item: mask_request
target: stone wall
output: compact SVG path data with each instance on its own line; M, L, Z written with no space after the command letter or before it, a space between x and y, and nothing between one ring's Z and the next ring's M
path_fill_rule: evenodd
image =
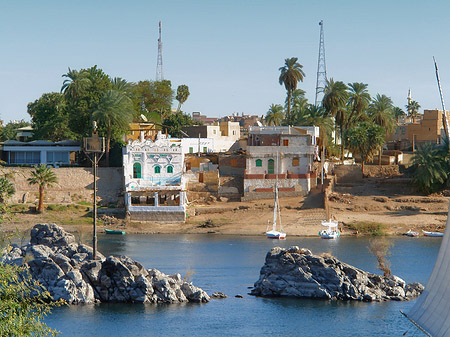
M334 167L334 171L336 178L336 182L339 183L352 183L361 182L363 178L363 175L361 170L361 166L357 165L335 165Z
M93 194L93 173L92 168L73 167L71 168L55 168L53 169L59 181L51 187L46 187L45 200L46 203L67 203L83 201L92 202ZM115 204L122 207L124 202L123 195L123 168L98 168L97 175L97 191L98 199L101 205ZM0 167L0 174L13 173L12 179L16 189L16 193L12 197L11 202L15 203L34 202L38 199L38 189L37 185L29 185L27 180L31 175L33 168L27 167Z

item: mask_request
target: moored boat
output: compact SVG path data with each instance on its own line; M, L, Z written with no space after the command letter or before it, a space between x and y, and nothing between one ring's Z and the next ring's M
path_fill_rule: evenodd
M444 233L437 232L433 232L427 231L422 230L424 236L433 237L443 237L444 235Z
M411 230L411 228L409 231L403 234L404 235L411 237L418 237L419 235L419 233Z
M112 234L125 235L126 233L126 232L121 230L117 230L107 229L105 227L105 233L108 234Z
M320 235L322 239L335 239L339 237L340 233L337 229L338 225L337 221L328 220L323 220L322 222L322 226L324 226L328 227L328 228L319 232L319 236Z

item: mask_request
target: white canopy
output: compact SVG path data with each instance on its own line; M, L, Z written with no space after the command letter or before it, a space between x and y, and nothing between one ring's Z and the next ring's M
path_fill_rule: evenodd
M333 227L338 227L338 221L327 220L323 220L322 222L322 226Z

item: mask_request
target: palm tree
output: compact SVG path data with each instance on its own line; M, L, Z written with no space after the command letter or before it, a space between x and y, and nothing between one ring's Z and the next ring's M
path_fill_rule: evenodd
M370 104L368 111L370 117L374 123L382 127L385 131L385 135L389 134L395 131L396 126L393 109L393 104L392 99L384 95L377 94ZM381 167L381 159L382 149L380 145L379 152L379 164Z
M129 97L132 86L132 83L129 82L119 77L116 77L111 80L112 88L113 89L124 93L128 95Z
M348 84L349 94L349 99L348 104L350 108L349 114L346 119L346 123L345 128L347 129L357 121L361 119L363 113L368 107L371 100L370 94L369 94L367 89L369 85L362 83L355 82Z
M397 123L398 123L399 117L406 115L406 114L401 108L397 107L393 107L393 113Z
M284 117L284 110L282 106L278 104L277 105L273 104L272 103L267 113L265 118L267 125L272 125L277 126L281 125L281 123Z
M133 104L130 98L128 98L124 93L112 89L105 92L98 105L96 110L92 113L92 119L97 122L106 129L106 142L105 157L107 165L109 165L109 155L111 138L114 131L124 131L129 127L129 123L132 121L134 113Z
M344 127L346 111L346 104L348 101L348 87L341 81L334 81L332 77L327 83L324 89L324 96L322 102L323 106L330 116L334 116L336 120L336 126L340 124L341 136L341 160L343 160L344 152ZM337 127L336 132L337 134Z
M14 186L7 177L1 177L0 180L0 204L5 204L7 199L15 193L15 188Z
M27 179L30 185L39 185L39 199L37 212L42 213L43 211L43 205L44 191L45 187L50 186L58 182L58 180L53 170L42 163L40 166L35 166L33 171L31 171L31 177Z
M413 123L415 123L415 119L418 114L420 107L421 107L417 101L412 100L407 106L406 104L406 108L408 112L408 116L413 118Z
M284 85L287 91L287 99L288 103L287 105L288 109L286 117L287 122L290 123L291 113L291 98L293 91L297 90L297 85L299 81L303 81L305 74L302 70L303 66L297 62L298 58L294 57L285 59L285 66L279 68L280 74L279 81L280 85Z
M73 100L77 99L84 90L88 88L91 82L86 71L82 71L72 70L68 68L69 70L67 74L61 76L68 78L64 80L63 85L61 89L61 93L63 93L68 98Z
M180 112L181 108L181 105L185 103L185 102L188 98L190 94L189 89L187 85L179 85L177 89L177 93L176 98L179 102L177 110L177 112Z
M424 143L415 153L412 162L414 168L413 179L413 183L417 188L419 190L426 193L430 193L443 187L447 180L448 172L447 161L443 157L441 151L430 143Z

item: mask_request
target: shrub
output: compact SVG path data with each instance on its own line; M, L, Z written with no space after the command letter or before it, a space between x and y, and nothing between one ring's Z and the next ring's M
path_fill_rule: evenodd
M380 223L372 222L359 222L357 223L352 223L348 225L349 228L356 231L361 234L369 234L373 236L382 236L386 234L385 232L386 226L386 225Z
M385 238L379 238L370 240L368 250L375 256L377 260L378 264L377 268L383 272L385 277L391 277L391 265L387 258L390 254L389 249L392 247L393 243L389 241Z

